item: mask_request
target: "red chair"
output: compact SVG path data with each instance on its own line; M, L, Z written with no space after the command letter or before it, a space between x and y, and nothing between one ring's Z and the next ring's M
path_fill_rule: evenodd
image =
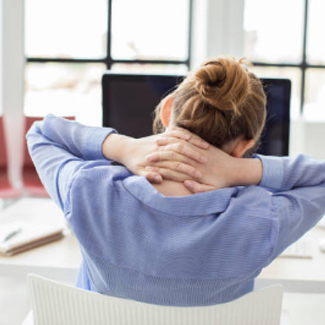
M24 141L24 146L23 165L22 174L23 186L26 191L28 195L32 196L41 197L48 197L48 194L43 185L38 175L31 158L28 151L26 139ZM37 121L43 120L43 117L29 117L25 116L25 135L36 120ZM65 117L66 119L73 120L76 118L74 117Z
M7 157L6 140L4 126L4 120L2 116L0 116L0 198L7 199L14 199L19 198L22 194L21 190L15 188L10 184L8 176L8 162Z

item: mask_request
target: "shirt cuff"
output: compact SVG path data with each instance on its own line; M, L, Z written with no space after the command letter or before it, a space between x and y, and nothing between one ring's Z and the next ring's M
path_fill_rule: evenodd
M284 177L284 172L283 161L281 158L277 157L258 155L255 156L260 159L262 163L263 167L263 174L262 179L259 185L260 186L270 189L275 190L282 190L282 186Z
M85 160L97 160L102 159L106 160L107 159L103 156L102 149L102 145L104 141L107 137L109 135L112 133L116 133L118 132L114 129L110 128L94 127L89 127L86 134L87 138L84 149Z

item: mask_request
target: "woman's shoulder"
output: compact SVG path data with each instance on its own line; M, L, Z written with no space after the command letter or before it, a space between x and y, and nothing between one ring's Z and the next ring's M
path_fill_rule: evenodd
M115 181L123 180L129 177L134 176L127 168L121 165L108 164L104 161L96 161L85 165L83 168L78 171L74 177L71 188L77 189L78 188L84 188L86 184L87 190L98 189L104 185L112 185Z

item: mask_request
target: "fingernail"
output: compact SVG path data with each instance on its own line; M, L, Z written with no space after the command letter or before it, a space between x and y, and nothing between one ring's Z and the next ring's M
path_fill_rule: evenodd
M207 158L203 156L202 156L199 158L200 162L204 163L207 162Z
M153 170L154 168L150 166L146 166L145 169L148 170Z
M187 186L190 187L192 187L193 183L191 181L187 180L183 183Z
M205 142L201 142L201 146L204 148L208 148L209 144Z
M153 157L152 155L149 155L145 158L149 161L151 161Z
M202 176L201 172L197 171L194 172L195 177L199 177L198 178L202 177Z
M159 176L155 176L154 179L156 182L160 183L162 180L163 179Z

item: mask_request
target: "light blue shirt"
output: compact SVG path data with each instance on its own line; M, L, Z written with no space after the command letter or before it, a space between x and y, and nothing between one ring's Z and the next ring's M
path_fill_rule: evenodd
M263 177L259 186L227 188L183 197L166 197L158 192L144 177L135 176L124 167L114 165L103 157L101 147L104 140L114 129L89 127L48 115L44 121L34 123L27 136L29 150L41 179L51 197L61 208L80 244L83 260L77 283L79 287L105 294L154 304L178 306L202 306L228 302L253 290L254 280L266 266L272 262L282 251L315 225L325 213L325 163L302 155L294 159L259 156L263 164Z

